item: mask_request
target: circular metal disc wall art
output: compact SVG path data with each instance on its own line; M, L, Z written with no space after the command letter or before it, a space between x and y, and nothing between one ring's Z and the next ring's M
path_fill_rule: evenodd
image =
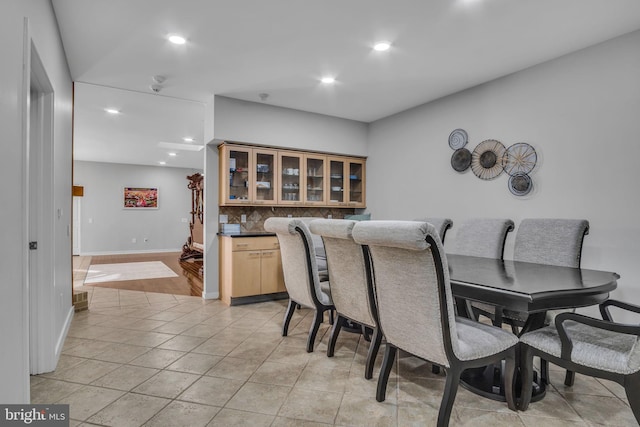
M449 145L452 149L457 150L463 148L467 144L468 140L468 136L466 131L462 129L454 129L449 136Z
M508 187L510 192L516 196L522 196L527 195L531 191L533 187L533 183L531 177L527 173L517 172L509 176Z
M471 163L471 157L472 157L471 153L468 149L464 148L459 148L454 151L451 158L451 165L454 170L458 172L462 172L466 170L470 167Z
M517 173L529 174L534 168L537 162L537 154L534 148L530 145L526 143L517 143L512 145L506 150L503 163L505 172L512 176Z
M486 180L494 179L502 173L503 169L503 162L505 151L506 151L504 145L500 142L496 140L485 140L479 144L474 150L472 154L471 164L471 168L473 172L478 178Z

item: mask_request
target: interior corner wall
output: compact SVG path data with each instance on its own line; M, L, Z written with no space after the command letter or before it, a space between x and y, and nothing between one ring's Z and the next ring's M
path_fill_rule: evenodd
M138 253L168 251L180 251L188 236L191 206L191 191L187 187L188 181L185 177L201 170L192 169L80 161L74 161L74 185L84 186L84 195L81 202L80 247L82 255L93 255L123 253ZM123 209L123 191L124 187L151 187L158 188L158 209Z
M410 219L427 216L448 216L455 222L446 242L455 239L456 223L471 217L510 217L517 223L524 217L560 217L589 219L591 229L584 241L582 267L618 272L621 276L614 297L640 304L640 288L637 284L640 273L640 225L637 218L640 207L640 191L635 187L640 156L640 30L623 36L372 123L370 127L367 179L367 198L370 211L379 219ZM529 143L538 151L539 161L533 173L534 191L530 196L516 197L509 193L506 174L489 181L480 180L469 170L463 173L454 172L450 164L452 150L448 145L448 135L456 128L464 128L469 134L468 149L472 151L484 139L497 139L507 146L519 142ZM509 233L504 258L512 258L514 233Z
M296 110L261 103L257 103L217 96L215 97L214 134L216 140L228 140L273 146L360 156L367 155L367 123Z
M52 280L57 301L50 301L54 306L52 324L56 342L64 338L64 325L72 308L71 241L68 233L71 221L71 145L72 83L51 2L38 0L8 0L0 3L0 56L2 60L2 78L0 82L0 127L2 134L2 155L0 159L0 194L4 203L0 216L0 270L2 274L0 285L0 336L2 340L0 355L0 403L29 403L29 353L28 312L24 309L28 295L27 267L26 215L22 202L26 190L22 127L23 119L23 71L24 19L28 18L31 41L36 48L54 90L54 135L53 198L54 208L60 212L53 221L54 276Z
M205 245L204 262L203 299L219 299L219 254L217 233L218 229L218 220L219 210L218 206L219 176L219 161L218 152L214 138L216 97L212 94L205 104L204 133L204 139L207 143L204 156L205 183L204 192L204 239Z

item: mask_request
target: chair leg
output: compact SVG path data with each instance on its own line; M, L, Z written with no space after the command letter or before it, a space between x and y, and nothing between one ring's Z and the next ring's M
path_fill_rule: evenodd
M334 321L330 337L327 348L327 356L330 357L334 356L335 345L343 323L345 320L339 313L335 322Z
M550 384L549 369L549 363L548 361L541 358L540 361L540 372L541 380L542 384L546 384L544 385Z
M636 373L625 377L625 392L636 421L640 424L640 373Z
M335 321L334 316L334 309L329 309L329 322L332 326L333 325Z
M379 402L383 402L386 397L386 392L389 376L393 366L397 348L391 345L387 342L383 359L380 375L378 380L377 387L376 400Z
M521 398L519 408L522 411L526 411L531 400L533 387L533 356L530 348L526 345L522 345L520 352L520 358L521 388Z
M504 385L505 397L510 410L517 411L515 399L516 393L515 389L516 385L515 381L516 359L516 351L514 347L505 358Z
M437 375L438 374L440 373L440 367L438 365L432 364L432 373Z
M288 305L285 315L282 331L282 336L287 336L290 322L296 308L296 306L300 306L297 303L290 299Z
M565 375L565 379L564 383L567 387L571 387L574 385L575 377L575 372L568 370L567 370Z
M380 329L381 328L377 327L373 329L373 336L371 340L366 361L365 370L365 379L372 379L373 371L377 354L382 340L382 334Z
M307 344L307 352L313 352L315 339L324 315L324 310L316 309L315 311L313 323L312 323L309 334Z
M449 425L449 421L460 380L460 376L462 372L461 369L452 367L446 370L446 379L445 388L439 411L437 423L437 427L446 427Z

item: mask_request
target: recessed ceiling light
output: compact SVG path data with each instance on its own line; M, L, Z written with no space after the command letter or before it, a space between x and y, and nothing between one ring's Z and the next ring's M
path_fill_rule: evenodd
M374 45L374 50L379 51L385 51L389 49L391 45L390 44L389 42L383 41L384 42L379 42Z
M166 165L166 162L164 161L159 161L158 163L161 165Z
M185 137L184 136L183 141L188 142L194 142L194 139L190 137Z
M321 80L322 83L327 84L331 84L335 82L335 79L336 78L327 76L328 77L323 77Z
M177 156L177 153L173 152L169 152L168 155L173 157Z
M110 108L105 108L105 111L110 114L119 114L120 112L119 110Z
M186 39L182 36L174 34L168 36L168 40L173 43L179 45L185 44L186 43Z

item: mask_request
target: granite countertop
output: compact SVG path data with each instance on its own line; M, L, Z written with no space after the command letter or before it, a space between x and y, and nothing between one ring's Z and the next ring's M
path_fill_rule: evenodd
M237 237L255 237L270 236L274 236L277 234L273 233L264 231L243 231L239 232L222 232L216 233L220 236L236 238Z

